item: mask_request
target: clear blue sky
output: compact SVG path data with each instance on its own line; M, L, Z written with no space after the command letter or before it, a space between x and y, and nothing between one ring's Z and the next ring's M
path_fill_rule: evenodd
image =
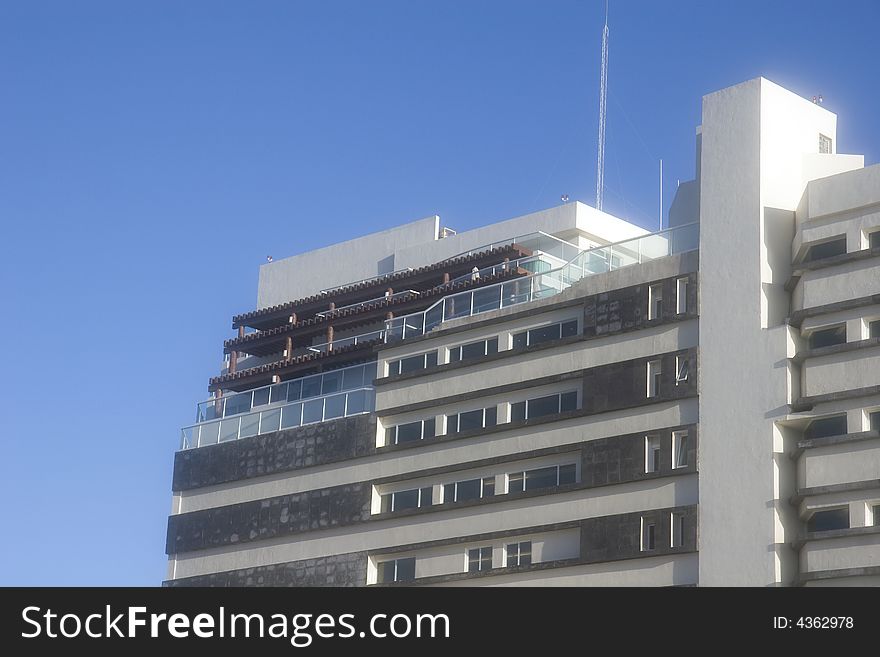
M602 1L471 1L275 2L7 0L0 5L0 219L2 223L3 455L0 584L156 585L165 575L164 541L173 457L180 427L189 423L222 359L222 339L232 336L231 315L254 308L259 267L268 253L278 258L436 213L458 230L556 205L561 194L593 203ZM657 221L657 159L664 158L667 201L678 179L691 179L701 95L761 74L805 96L823 93L826 107L839 114L838 151L864 153L870 165L880 160L880 91L876 42L880 1L612 1L605 209L648 227Z

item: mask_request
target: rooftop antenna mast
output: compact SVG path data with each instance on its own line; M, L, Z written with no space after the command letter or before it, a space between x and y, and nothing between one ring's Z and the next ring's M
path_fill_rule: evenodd
M605 21L602 39L599 108L598 148L597 165L596 200L596 209L602 210L604 179L604 162L605 140L607 81L608 57L608 40L609 36L608 19L608 0L605 1Z

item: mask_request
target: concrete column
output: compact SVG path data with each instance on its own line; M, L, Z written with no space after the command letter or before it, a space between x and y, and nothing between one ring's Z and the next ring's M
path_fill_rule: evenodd
M293 348L292 343L292 337L288 336L285 340L285 352L284 356L288 359L292 358L292 352Z

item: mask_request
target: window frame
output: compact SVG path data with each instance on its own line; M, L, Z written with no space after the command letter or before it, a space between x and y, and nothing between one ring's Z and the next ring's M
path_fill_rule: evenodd
M388 361L388 372L387 376L395 376L432 368L437 367L439 359L438 354L438 350L424 352L420 354L415 354ZM418 358L422 358L422 365L413 369L408 370L405 372L402 371L404 361L409 361Z
M689 283L689 277L681 277L676 280L676 314L679 315L687 314L688 310L688 299L687 299Z
M473 499L483 499L489 497L495 496L496 486L496 475L490 475L482 477L476 477L469 479L453 481L442 485L443 504L452 503L457 503L463 501L470 501ZM474 481L480 481L480 487L478 498L470 498L463 500L458 500L458 488L460 484L470 483ZM447 499L446 491L450 487L452 487L452 499Z
M846 234L834 236L831 238L818 241L807 244L804 254L801 260L802 263L816 262L824 260L828 258L840 256L847 252ZM822 255L818 257L813 256L814 251L828 245L835 245L837 252L826 255ZM843 251L839 250L842 243Z
M467 343L464 343L448 348L448 363L467 362L474 359L498 353L498 348L499 340L498 336L495 336ZM464 357L464 349L482 343L483 345L483 353L479 355L475 356ZM494 349L490 349L489 345L494 343Z
M838 531L844 529L852 528L852 519L848 505L844 505L842 506L837 506L824 508L820 508L813 510L805 521L808 533L832 531ZM821 529L811 528L811 524L817 515L831 513L840 512L842 511L846 513L846 527L834 527L830 529Z
M656 550L656 540L657 536L656 525L656 521L650 520L644 516L641 516L640 521L640 552L651 552Z
M536 417L545 417L566 412L571 412L578 409L578 389L573 389L529 399L522 400L511 403L511 407L510 422L527 421ZM557 397L557 410L553 413L548 413L537 415L530 411L533 402L548 400L553 397ZM574 407L563 410L563 397L567 397L567 401L571 399L571 395L574 395ZM520 413L514 413L514 406L523 405L522 417L514 417Z
M400 511L425 508L433 505L433 486L425 486L412 489L408 489L386 493L380 495L380 513L396 513ZM414 507L408 506L402 509L396 507L396 496L406 493L411 493L417 491L417 505ZM428 498L426 502L422 499L426 491L430 491ZM388 501L386 505L386 498Z
M505 567L513 567L528 566L533 564L533 545L531 540L521 541L513 543L508 543L505 548ZM525 558L527 561L523 563L525 551L522 547L528 545L527 554ZM516 548L512 555L511 548ZM510 562L515 560L515 564Z
M656 283L648 286L648 321L651 321L662 318L663 312L663 283Z
M437 437L436 422L436 416L413 421L397 424L386 428L386 445L394 445L412 443L431 438ZM402 426L406 427L415 424L420 424L420 438L407 439L401 442L399 439L399 428ZM433 434L427 435L427 425L433 426Z
M473 431L490 427L497 426L498 422L497 406L486 407L457 412L446 416L446 435L450 435L468 431ZM482 413L481 426L476 428L472 428L461 430L461 415L478 412ZM489 423L490 415L494 415L494 421Z
M672 469L680 469L687 468L689 464L688 449L689 430L678 430L672 432ZM683 453L684 461L680 460Z
M662 370L662 359L655 359L647 362L647 387L646 394L647 398L659 397L661 384Z
M468 548L465 554L466 560L466 573L472 573L483 572L493 569L493 554L494 550L492 546L482 546L474 548ZM477 566L474 570L470 567L476 562ZM476 553L476 560L474 560L473 553Z
M661 454L661 439L659 435L649 434L645 436L644 447L644 470L645 474L654 474L660 472Z
M410 581L414 581L416 578L415 573L416 557L400 557L396 559L390 559L385 561L377 562L377 583L389 583ZM412 567L413 574L412 578L399 579L400 561L412 561L413 569ZM381 575L383 571L383 566L389 563L394 563L392 579L383 579Z
M688 356L683 354L683 355L675 355L675 369L676 375L675 382L677 386L687 382L689 377L690 360Z
M580 331L578 318L576 317L564 320L547 323L511 333L511 349L526 349L539 344L544 344L569 337L579 335ZM558 337L541 340L536 342L532 340L532 333L536 331L540 331L549 329L554 327L558 327ZM573 332L566 334L566 327L571 327L572 323L574 326ZM524 344L517 344L518 340L521 336L525 336Z
M684 547L684 513L674 511L670 513L670 548L674 549Z
M543 490L551 488L556 488L574 483L578 483L578 468L576 462L567 462L559 464L534 468L527 470L521 470L505 473L505 494L509 494L524 493L536 490ZM548 470L552 468L556 468L556 483L548 486L542 486L534 488L528 488L528 473L534 473L543 470ZM562 483L562 468L573 468L573 480ZM517 477L517 481L521 481L521 490L511 490L511 482L513 477Z
M812 328L806 336L809 350L815 350L846 344L847 340L847 331L846 322L839 323ZM830 343L817 346L814 345L814 337L821 335L835 335L839 337L842 333L842 341L830 341Z

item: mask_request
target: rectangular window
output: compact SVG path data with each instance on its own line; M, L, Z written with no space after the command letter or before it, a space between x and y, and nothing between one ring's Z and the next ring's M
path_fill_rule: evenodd
M672 442L673 458L672 465L673 469L688 467L688 431L677 431L672 433Z
M577 391L571 391L564 393L551 395L524 401L516 402L511 404L511 422L519 421L576 410L577 406Z
M492 546L474 548L468 550L468 572L478 572L492 569Z
M869 414L869 424L870 430L875 431L880 431L880 411L875 411L870 413Z
M400 444L417 441L426 438L430 438L435 436L436 428L436 422L435 417L423 420L393 426L386 429L386 444Z
M382 495L381 500L381 513L395 512L410 509L432 506L433 488L429 486L421 488L403 491Z
M510 567L530 565L532 562L532 545L531 541L525 541L521 542L508 544L506 549L507 555L506 567Z
M688 380L689 372L689 360L687 356L681 355L683 356L676 356L676 385L680 385Z
M660 438L657 436L645 436L645 473L654 473L659 471L660 459Z
M684 515L681 513L677 513L673 512L671 515L671 535L670 546L673 548L681 548L684 544Z
M654 360L647 363L647 398L659 396L661 375L661 360Z
M649 295L648 320L653 320L662 317L663 305L663 288L662 284L658 284L649 286Z
M676 279L676 314L686 314L688 311L687 294L688 296L688 277Z
M819 260L844 254L847 252L846 247L846 236L841 236L833 240L814 245L809 247L805 256L802 262L809 262Z
M449 362L458 362L497 353L498 351L498 337L492 338L454 347L450 349L449 356Z
M495 426L497 423L497 407L493 406L488 408L469 411L447 416L447 434L475 430L486 427Z
M433 351L392 361L388 363L389 371L389 376L420 370L437 366L438 359L437 352Z
M577 320L569 320L564 322L556 323L540 327L517 333L513 335L513 349L522 348L561 339L578 334L578 325Z
M875 249L880 248L880 231L875 231L869 235L869 249Z
M494 495L495 487L495 477L491 476L480 479L475 479L457 482L444 485L443 503L459 502L476 499L480 499Z
M656 529L655 523L648 521L642 516L641 523L641 551L649 551L655 549Z
M559 466L553 466L534 469L522 472L509 473L507 476L508 480L508 493L514 493L571 484L576 482L576 465L572 463Z
M819 133L819 154L832 154L832 139L829 137Z
M869 338L880 338L880 320L870 321L869 325Z
M810 423L805 432L805 437L811 439L842 435L847 434L847 420L845 415L816 419Z
M840 325L832 327L816 330L810 333L809 338L809 349L815 349L837 345L846 343L846 325Z
M415 579L415 557L410 557L389 561L377 563L378 577L378 583L398 582L411 581Z
M873 526L880 526L880 505L873 505Z
M810 532L818 532L845 529L850 527L849 512L849 507L819 511L814 512L807 522L807 530Z

